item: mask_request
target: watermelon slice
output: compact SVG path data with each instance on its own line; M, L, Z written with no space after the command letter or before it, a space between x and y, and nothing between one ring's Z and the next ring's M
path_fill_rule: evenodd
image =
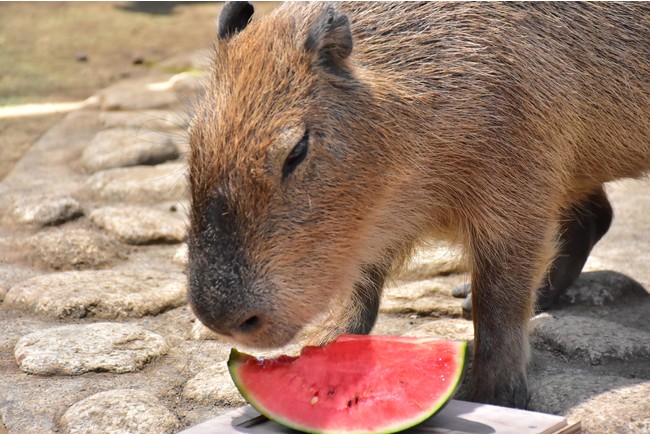
M272 359L259 359L232 349L228 363L231 376L239 391L252 406L268 418L288 427L311 433L390 433L404 430L428 418L440 410L451 397L460 381L464 369L466 342L434 340L427 338L388 336L343 335L325 347L305 347L299 357L282 356Z

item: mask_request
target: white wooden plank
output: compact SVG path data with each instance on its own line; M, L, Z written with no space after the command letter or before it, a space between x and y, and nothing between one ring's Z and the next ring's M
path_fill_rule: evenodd
M552 434L568 426L564 417L494 406L473 403L455 400L451 400L441 412L419 425L403 432L406 434L542 434ZM296 432L266 419L250 406L245 406L183 431L179 434L234 434L238 433L257 434L287 434Z

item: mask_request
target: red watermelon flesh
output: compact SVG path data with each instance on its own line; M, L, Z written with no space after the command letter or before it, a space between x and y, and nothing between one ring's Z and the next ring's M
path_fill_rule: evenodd
M396 432L415 425L439 411L451 397L460 381L464 367L466 343L413 337L343 335L325 347L305 347L299 357L282 356L272 359L260 359L232 350L228 364L232 378L241 393L252 406L269 418L288 427L311 433L355 433Z

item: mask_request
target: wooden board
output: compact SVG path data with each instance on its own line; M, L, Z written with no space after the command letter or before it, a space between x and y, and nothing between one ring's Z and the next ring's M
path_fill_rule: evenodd
M508 408L455 400L451 400L441 412L422 423L403 432L405 434L575 434L581 433L580 422L569 424L564 417ZM250 406L244 406L218 417L183 431L179 434L234 434L238 433L255 434L288 434L297 432L266 419Z

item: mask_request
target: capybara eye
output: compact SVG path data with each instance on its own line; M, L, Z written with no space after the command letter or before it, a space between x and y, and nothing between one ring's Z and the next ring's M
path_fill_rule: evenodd
M305 134L299 142L295 146L287 157L284 164L282 176L284 179L293 172L298 165L304 160L306 156L308 151L309 139L309 132L310 131L306 130Z

